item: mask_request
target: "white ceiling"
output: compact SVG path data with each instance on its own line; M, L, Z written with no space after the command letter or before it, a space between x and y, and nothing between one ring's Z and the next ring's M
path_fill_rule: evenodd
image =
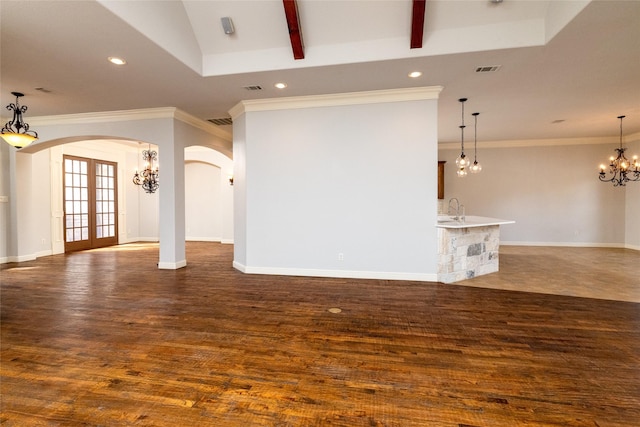
M409 50L411 11L410 0L297 0L306 59L293 60L282 0L230 1L0 1L1 29L0 100L3 106L14 101L10 91L25 92L22 103L30 108L24 118L36 116L174 106L202 119L228 117L228 110L241 100L436 85L444 86L439 103L439 142L459 142L460 97L468 97L466 124L471 124L471 112L480 112L478 129L479 145L482 141L600 137L618 137L618 115L625 114L625 134L640 133L640 1L505 0L498 5L486 0L427 0L423 48ZM236 32L225 36L219 18L232 17ZM107 62L107 56L122 56L128 63L120 68ZM476 66L501 65L496 73L475 73ZM413 80L406 75L417 69L424 74ZM287 82L286 90L274 89L275 82ZM248 85L261 85L263 91L246 91Z

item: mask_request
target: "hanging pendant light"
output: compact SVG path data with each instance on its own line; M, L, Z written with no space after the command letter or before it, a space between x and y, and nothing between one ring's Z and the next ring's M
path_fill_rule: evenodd
M13 118L2 128L0 136L9 144L17 148L22 148L32 143L38 136L37 132L29 130L29 125L23 121L22 113L26 112L28 107L19 105L19 98L25 95L19 92L11 92L16 98L15 104L13 103L9 104L6 108L11 111L13 111Z
M459 126L461 130L461 153L459 157L455 160L457 170L456 172L458 176L462 178L466 176L468 172L467 170L470 164L464 152L464 131L465 127L464 122L464 104L467 100L467 98L461 98L458 100L461 104L462 118L462 124Z
M604 164L600 165L599 179L604 182L612 182L614 186L625 186L626 182L635 181L640 181L640 162L637 155L633 156L630 162L624 155L626 148L623 148L622 137L622 121L626 116L622 115L617 117L620 121L620 147L615 149L617 157L611 156L609 160L609 177L605 172L606 168Z
M136 169L133 179L133 183L137 185L141 185L145 192L150 193L154 193L159 187L159 167L157 163L157 151L152 151L149 144L148 150L143 150L142 153L143 160L145 161L144 169L139 173Z
M474 112L476 113L473 113L475 123L474 124L474 161L470 168L471 173L478 173L482 171L482 167L481 165L477 160L477 120L478 116L480 113L478 112Z

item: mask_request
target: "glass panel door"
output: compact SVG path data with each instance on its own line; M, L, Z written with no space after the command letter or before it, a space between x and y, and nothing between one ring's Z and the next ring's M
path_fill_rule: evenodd
M117 167L116 163L70 156L64 156L64 164L65 252L95 248L117 244Z
M64 161L64 191L65 199L64 203L65 209L65 251L69 251L87 249L91 248L89 232L89 179L88 175L89 161L85 159L65 156Z
M98 247L117 244L117 214L116 191L116 164L111 162L95 161L96 178L95 191L95 225L94 229L95 239L94 247Z

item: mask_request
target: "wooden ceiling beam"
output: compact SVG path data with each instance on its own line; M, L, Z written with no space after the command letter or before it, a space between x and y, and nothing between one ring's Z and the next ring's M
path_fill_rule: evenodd
M294 59L304 59L304 49L301 30L298 16L297 1L295 0L283 0L284 8L292 47Z
M413 0L412 19L410 49L418 48L422 48L423 42L423 34L424 28L425 12L426 0Z

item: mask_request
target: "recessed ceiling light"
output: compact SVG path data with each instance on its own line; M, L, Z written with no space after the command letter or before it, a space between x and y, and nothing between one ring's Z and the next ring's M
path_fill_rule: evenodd
M421 76L422 74L423 73L418 71L414 71L408 74L408 76L412 78L416 78Z
M278 84L277 82L274 86L279 89L283 89L287 87L287 84L280 82Z
M126 63L126 61L124 59L116 57L108 57L109 62L110 62L116 65L125 65Z

